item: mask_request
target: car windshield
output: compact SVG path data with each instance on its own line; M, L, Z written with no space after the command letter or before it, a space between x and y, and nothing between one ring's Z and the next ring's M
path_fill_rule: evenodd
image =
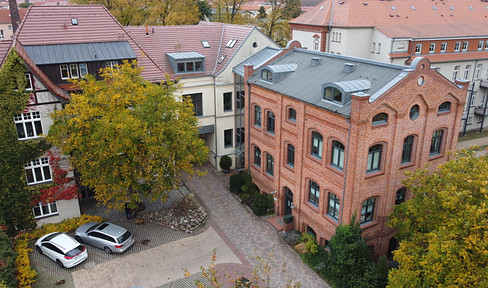
M123 235L117 238L118 243L122 243L124 242L132 236L132 234L128 231L126 231Z
M101 224L97 223L94 223L92 226L87 229L86 233L93 230L99 225Z
M71 257L73 257L77 255L82 252L84 247L82 246L84 245L80 245L75 248L71 250L66 253L66 256Z
M51 240L62 233L59 232L56 232L48 236L43 239L43 242L46 242Z

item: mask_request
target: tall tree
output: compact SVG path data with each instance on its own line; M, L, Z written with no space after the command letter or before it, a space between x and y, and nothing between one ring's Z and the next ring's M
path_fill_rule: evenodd
M267 13L266 17L260 20L259 25L263 32L269 37L282 46L285 46L289 40L290 36L290 30L288 22L284 15L284 10L288 2L286 1L270 0L271 8L271 12Z
M146 4L147 9L148 13L147 20L146 24L157 25L176 25L197 24L199 21L199 9L194 0L148 0Z
M284 4L283 15L286 20L290 20L295 18L299 16L301 13L301 1L299 0L285 0L281 2L285 3Z
M215 20L219 22L238 24L242 24L243 20L242 16L239 15L239 11L241 6L246 0L216 0L212 2L216 11Z
M488 155L476 156L473 152L461 151L456 154L456 158L442 165L436 171L431 172L427 169L420 169L410 174L405 184L415 196L413 199L395 207L388 224L399 232L396 239L400 240L400 248L394 252L394 260L399 261L400 267L389 272L389 287L488 287L488 180Z
M18 140L17 131L14 121L14 115L21 113L26 107L29 100L29 93L25 90L26 80L24 73L26 68L18 55L14 51L10 52L6 61L0 69L0 217L5 220L8 228L7 232L11 235L17 230L34 227L35 223L30 200L32 196L32 190L27 189L24 168L24 164L35 159L47 149L47 146L43 140Z
M194 165L203 163L207 159L208 149L198 136L197 119L193 114L193 107L190 101L182 101L176 95L179 86L167 79L166 83L158 85L147 82L140 75L141 69L135 62L131 63L126 62L116 69L108 68L103 69L100 76L104 80L98 81L91 74L74 83L80 87L82 92L72 95L71 101L64 110L53 113L54 123L49 133L49 139L66 154L70 155L71 164L81 173L82 184L95 189L95 198L107 207L121 209L127 201L136 203L143 197L149 197L154 200L161 197L166 200L167 192L178 185L182 171L195 173Z
M79 4L101 4L105 6L121 24L125 26L132 25L139 25L146 24L146 18L148 14L147 7L147 0L69 0L70 3Z
M207 21L212 19L212 14L213 16L211 5L205 0L195 0L196 2L196 4L199 10L199 19L202 21Z

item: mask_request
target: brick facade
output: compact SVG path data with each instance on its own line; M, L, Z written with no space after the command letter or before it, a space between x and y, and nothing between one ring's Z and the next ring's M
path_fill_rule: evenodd
M323 245L330 239L339 223L348 224L355 213L360 220L362 205L367 199L374 199L374 209L371 220L361 224L363 235L373 250L375 257L386 254L390 240L395 232L385 226L388 214L392 211L398 190L403 187L401 182L405 172L429 165L433 169L450 158L448 151L455 151L468 83L460 83L458 87L431 68L428 60L424 58L414 61L405 77L371 102L370 96L360 93L352 95L350 114L345 116L280 93L249 83L246 93L249 105L246 105L246 129L249 133L246 142L246 165L262 194L276 191L276 215L285 215L285 191L287 187L293 194L293 204L294 228L302 232L313 230L316 234L318 242ZM367 173L368 150L377 143L382 145L379 170ZM333 140L344 144L344 154L342 168L332 165ZM401 165L404 138L413 135L411 161ZM317 132L322 135L321 158L312 154L312 132ZM443 130L439 153L430 153L433 132ZM340 202L339 214L328 211L329 197L337 197ZM267 111L273 112L275 116L274 134L267 131ZM372 125L372 118L380 113L388 114L387 123ZM319 186L318 201L311 199L309 193L312 180ZM294 145L294 162L291 166L287 160L288 144ZM267 153L274 158L273 176L267 172ZM255 125L255 105L261 108L261 125ZM415 105L419 105L419 116L412 121L409 110ZM260 166L255 164L254 153L255 146L261 150ZM446 101L450 102L450 111L439 112L439 106ZM289 108L296 110L296 120L289 120ZM253 68L248 66L246 70L246 80L250 77ZM412 198L407 190L405 198Z

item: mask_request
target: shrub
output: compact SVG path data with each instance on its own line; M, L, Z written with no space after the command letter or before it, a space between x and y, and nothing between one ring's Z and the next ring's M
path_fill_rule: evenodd
M231 192L238 193L245 193L249 190L252 192L256 190L255 188L253 191L254 185L253 183L252 185L252 178L249 172L245 171L232 175L230 178L230 188Z
M54 224L52 223L45 224L38 228L32 231L19 234L15 241L15 250L17 253L17 257L15 261L17 272L18 288L25 288L30 287L35 281L34 279L37 274L34 270L31 269L28 254L33 251L28 245L29 241L37 239L46 234L53 232L69 232L88 222L102 222L103 218L99 216L83 215L79 217L66 219L59 223Z
M329 256L328 252L324 247L320 246L317 247L317 253L307 252L301 255L302 260L310 267L316 271L320 276L325 278L326 274L327 264Z
M305 242L305 246L308 252L313 254L317 253L318 246L316 243L316 238L313 236L309 234L304 234L303 236L302 234L301 242Z
M232 159L227 155L225 155L220 158L220 162L219 163L222 170L228 171L232 165Z
M272 195L270 194L259 194L254 197L252 207L253 212L258 216L262 216L266 214L268 210L269 209L274 208L274 200Z
M15 287L16 282L15 271L15 264L16 254L14 250L13 244L9 237L4 231L0 230L0 287Z

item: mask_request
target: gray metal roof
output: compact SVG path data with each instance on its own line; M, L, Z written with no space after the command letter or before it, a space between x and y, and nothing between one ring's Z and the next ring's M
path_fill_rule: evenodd
M36 65L50 64L73 63L97 61L135 59L136 55L132 49L128 41L121 41L119 42L107 42L93 43L71 44L44 45L24 46L24 48Z
M279 65L270 65L266 67L274 73L283 73L292 72L296 70L297 66L296 64L283 64Z
M205 125L207 126L202 126L198 127L199 132L197 133L200 134L200 135L203 134L213 133L214 131L214 125Z
M173 58L174 60L178 60L191 59L205 58L205 56L197 52L177 52L173 53L166 53L167 56Z
M266 81L260 80L260 73L255 73L249 78L249 82L256 85L327 110L346 116L350 115L350 102L343 106L322 100L322 96L324 84L333 84L341 87L346 93L350 92L361 91L371 96L370 102L374 101L395 84L408 74L409 67L400 65L378 62L370 60L301 49L296 48L272 62L268 67L278 65L295 64L297 66L296 70L279 81L272 83ZM344 63L354 64L355 68L349 73L344 72ZM312 66L312 58L318 58L318 65Z
M233 68L233 72L241 76L242 77L244 77L244 65L250 64L249 65L254 65L254 69L257 69L276 56L282 51L281 49L268 46L259 51L248 58L244 61L237 65Z

